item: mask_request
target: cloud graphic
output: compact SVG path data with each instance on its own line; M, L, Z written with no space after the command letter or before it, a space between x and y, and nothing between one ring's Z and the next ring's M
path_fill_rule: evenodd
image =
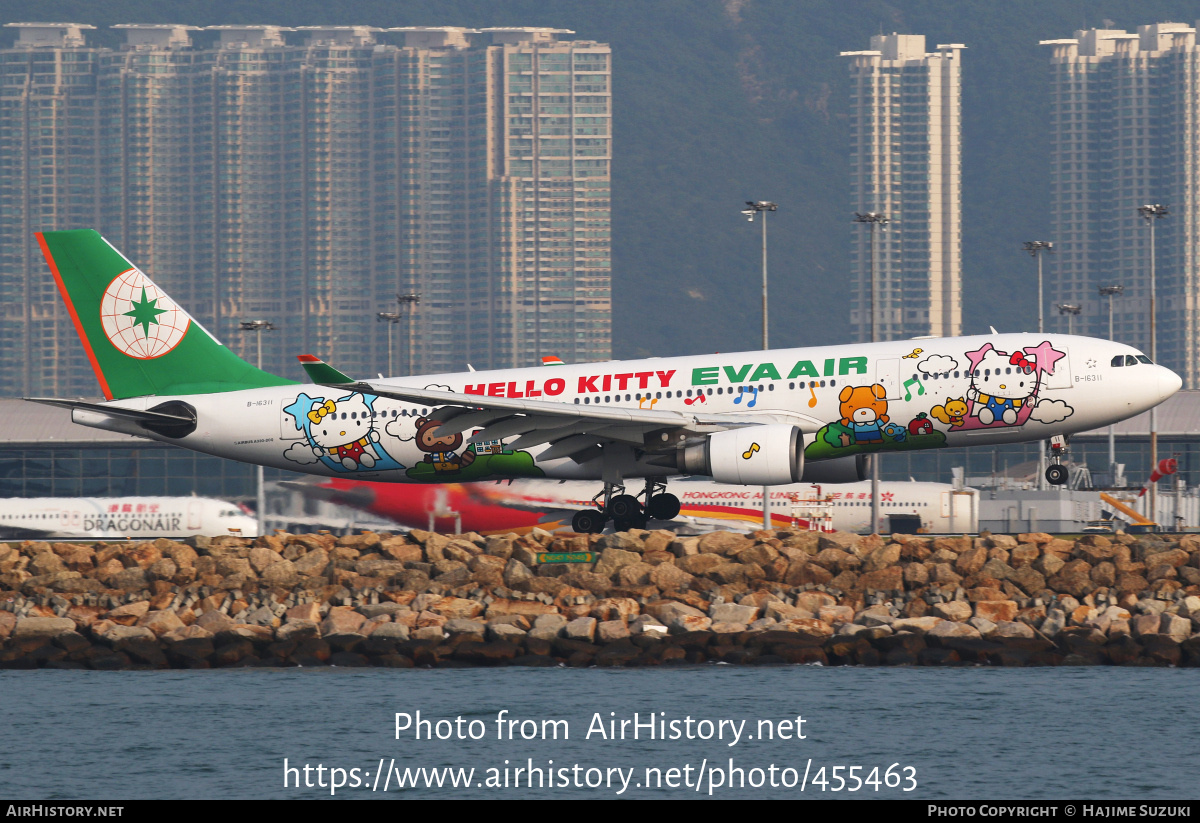
M430 384L424 387L427 390L438 390L450 392L454 390L448 385L436 384Z
M414 439L415 435L415 423L408 417L402 416L390 420L386 425L384 430L387 435L398 440L405 441L410 441Z
M1031 412L1030 419L1047 424L1055 423L1064 420L1073 414L1073 408L1060 400L1041 400Z
M296 442L284 452L285 459L301 464L312 464L320 461L320 457L316 450L306 442Z
M947 373L952 372L959 368L959 364L955 358L943 355L933 355L919 362L917 367L919 371L927 375Z

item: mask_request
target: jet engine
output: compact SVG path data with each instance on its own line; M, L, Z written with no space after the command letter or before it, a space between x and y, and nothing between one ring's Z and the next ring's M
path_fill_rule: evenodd
M771 424L745 427L718 432L710 435L701 442L684 446L677 452L676 463L684 473L710 476L718 483L749 485L781 485L800 482L804 472L803 437L799 427L782 424Z
M803 469L802 482L811 483L828 484L851 483L865 480L867 476L866 467L866 455L860 454L854 456L827 460L805 462Z

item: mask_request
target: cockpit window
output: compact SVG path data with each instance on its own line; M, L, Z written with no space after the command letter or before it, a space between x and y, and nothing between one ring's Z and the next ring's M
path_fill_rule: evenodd
M1144 355L1138 355L1137 358L1138 361L1145 364L1152 364L1151 360L1148 356Z
M1117 355L1112 359L1111 364L1112 367L1124 367L1124 355Z
M1125 362L1127 366L1134 366L1138 364L1138 360L1135 356L1131 355L1125 355Z

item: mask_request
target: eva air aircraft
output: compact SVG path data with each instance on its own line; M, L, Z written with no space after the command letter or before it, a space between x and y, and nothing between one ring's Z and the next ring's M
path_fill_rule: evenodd
M677 515L680 501L666 490L666 479L681 474L708 476L721 483L759 486L861 480L863 454L1039 440L1093 429L1139 414L1164 401L1181 387L1180 377L1125 344L1074 336L1027 333L928 339L354 381L310 354L299 357L312 383L298 384L260 370L235 356L95 231L42 232L37 237L108 402L29 398L70 409L75 423L144 437L235 460L327 476L409 483L434 483L533 477L598 481L603 489L572 521L577 531L600 531L611 518L619 528ZM1066 482L1058 451L1046 474L1053 483ZM624 482L638 478L646 485L637 494L626 493Z

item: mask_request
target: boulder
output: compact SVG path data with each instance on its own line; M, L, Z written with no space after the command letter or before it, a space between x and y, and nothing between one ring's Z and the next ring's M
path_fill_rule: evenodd
M358 633L366 620L364 616L350 607L331 607L324 621L319 625L322 636L335 634Z
M1018 607L1016 602L1009 600L984 600L975 602L974 607L975 616L994 622L1013 621L1017 615Z
M1055 591L1068 593L1076 597L1083 597L1095 587L1090 578L1091 566L1086 560L1078 559L1067 562L1048 582L1049 587Z
M669 631L674 634L688 634L694 632L706 632L711 628L712 622L710 618L704 616L688 615L684 614L674 618L667 623Z
M741 535L729 532L711 532L700 537L697 546L698 552L706 554L714 554L726 556L734 556L752 546L753 542Z
M981 546L967 549L959 554L955 566L956 573L965 577L978 573L987 561L987 549Z
M178 629L184 628L184 623L174 611L168 610L148 611L138 622L137 625L151 630L155 636L160 637Z
M281 559L266 566L259 577L262 585L273 588L292 589L299 583L300 574L292 560Z
M709 616L714 623L733 623L748 624L757 619L759 610L753 606L726 603L710 607Z
M473 618L483 613L485 605L477 601L463 598L451 597L444 597L431 606L430 610L449 619L458 618Z
M624 621L618 620L599 622L596 628L595 640L600 643L611 643L623 640L627 640L630 636L630 632Z
M59 635L75 631L76 627L73 620L63 617L25 617L16 621L11 633L11 638L40 637L52 638Z
M569 639L587 642L593 642L596 633L597 621L595 618L585 616L574 619L568 622L562 630L562 635Z
M674 563L664 562L654 567L649 576L649 582L663 592L688 589L694 581L695 577ZM696 555L710 557L713 555Z

